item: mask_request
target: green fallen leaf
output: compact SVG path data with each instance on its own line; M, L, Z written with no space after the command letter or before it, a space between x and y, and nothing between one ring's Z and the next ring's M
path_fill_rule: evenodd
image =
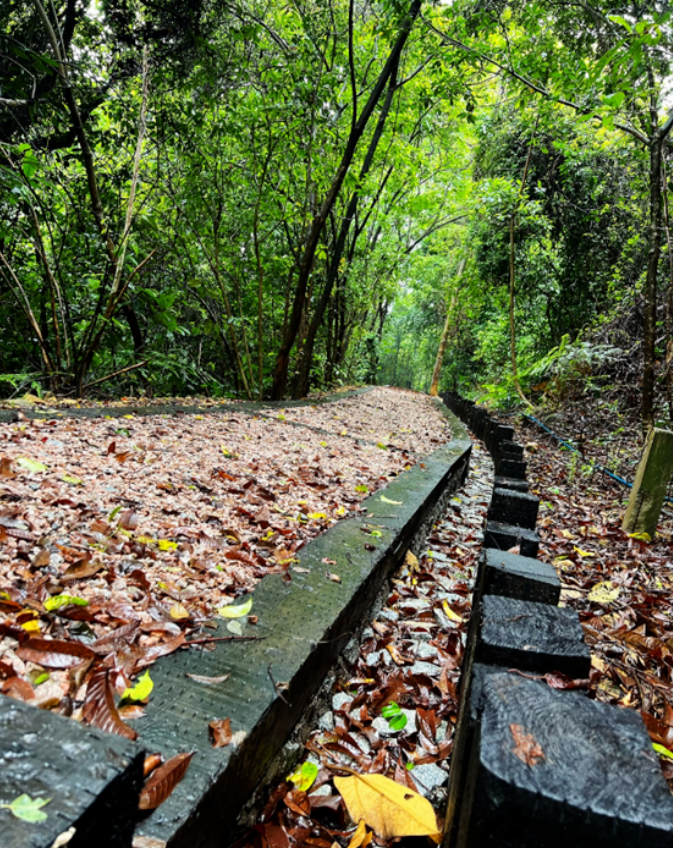
M110 521L114 520L121 510L121 505L116 507L111 511L109 515L109 519Z
M48 466L38 461L23 457L21 457L17 460L17 464L28 471L36 473L40 472L44 472L48 470Z
M88 605L88 601L84 598L63 594L50 597L44 602L44 606L47 611L52 611L66 605L73 605L84 606Z
M51 799L38 798L32 799L28 794L22 794L9 804L0 804L1 808L9 809L15 817L28 822L39 822L47 819L47 814L40 809L51 801Z
M244 617L249 613L252 607L253 601L252 597L241 605L234 606L232 605L224 606L218 609L217 610L217 614L225 618L230 618L232 619Z
M388 450L387 445L384 444L380 442L378 444L377 442L377 447L383 450Z
M240 621L234 619L228 622L227 623L227 630L232 633L239 636L243 634L242 626Z
M356 486L355 488L355 492L366 493L369 491L367 486L362 484Z
M402 730L406 726L407 722L407 716L403 714L400 714L388 720L389 726L392 730L397 731Z
M386 718L389 719L402 714L402 711L398 704L394 702L391 702L382 708L381 714Z
M133 687L125 689L122 698L134 701L143 701L147 699L152 691L154 684L150 677L149 671L146 671L145 674L140 677Z
M389 499L382 495L381 497L381 501L388 504L398 505L402 505L403 502Z
M302 765L289 775L287 776L286 780L293 783L296 789L303 792L307 792L314 782L318 774L319 769L317 765L311 762L304 762Z
M673 753L668 749L662 745L658 743L652 743L654 751L661 757L671 759L673 760Z
M79 478L66 474L64 474L61 479L65 482L74 485L82 485L83 481Z
M369 533L372 537L381 538L383 534L382 533L381 531L377 530L373 530Z
M37 686L45 682L50 679L50 673L45 672L38 675L33 682L33 685Z

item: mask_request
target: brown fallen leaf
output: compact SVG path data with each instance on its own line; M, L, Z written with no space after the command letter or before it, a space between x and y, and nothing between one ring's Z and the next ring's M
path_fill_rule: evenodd
M334 783L344 800L352 821L363 821L376 832L379 837L386 840L404 836L430 836L440 841L439 829L435 813L430 802L417 793L380 774L360 774L353 772L351 777L334 777Z
M306 792L299 790L292 790L285 795L283 801L291 810L301 816L310 816L311 812L311 803Z
M139 522L139 516L135 513L133 509L127 509L121 514L119 522L120 526L126 530L133 531L137 529ZM119 459L122 455L120 454L116 456Z
M79 642L36 638L30 638L18 647L16 653L23 661L32 662L47 668L60 669L66 669L75 667L83 662L92 660L95 656L94 651Z
M169 654L173 652L183 645L185 641L185 633L181 633L169 641L151 647L146 650L144 655L137 662L134 670L139 671L155 662L158 658Z
M85 559L79 561L68 567L64 573L59 576L60 582L66 582L85 579L94 575L106 567L100 560L91 560Z
M17 474L11 470L12 460L4 455L0 460L0 477L11 479L11 478L15 478Z
M47 549L43 548L38 553L33 559L31 563L31 568L39 568L50 565L50 553Z
M539 744L532 734L526 733L524 728L520 725L516 724L510 724L509 727L514 740L515 746L512 750L512 753L528 766L532 767L545 760L545 756L544 752Z
M17 676L13 676L4 681L1 688L2 694L17 700L30 701L35 698L35 692L32 686L25 680Z
M232 739L231 720L227 718L222 720L214 720L209 723L209 727L212 741L212 747L215 748L225 747L231 743Z
M184 777L195 752L189 752L176 755L160 766L150 776L140 794L139 809L144 810L149 810L157 808L170 796L177 785Z
M119 716L114 700L113 689L110 679L111 668L101 666L94 669L88 684L82 713L84 721L107 732L113 733L131 739L137 738L137 732L123 722Z
M147 714L144 708L137 704L127 704L119 708L118 712L120 717L124 720L134 720L142 718Z

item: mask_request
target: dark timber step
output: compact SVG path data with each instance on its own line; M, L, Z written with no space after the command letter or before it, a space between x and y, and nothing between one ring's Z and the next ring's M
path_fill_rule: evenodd
M75 834L67 844L69 848L130 848L137 814L138 798L143 781L144 752L141 746L120 737L111 735L25 703L0 695L0 802L8 804L24 793L34 798L49 798L51 802L41 809L48 816L45 821L29 823L14 817L9 809L0 809L0 845L4 848L50 848L58 836L74 826Z
M530 557L521 556L492 548L485 548L480 559L477 583L479 596L490 594L555 605L559 602L561 587L560 581L554 567Z
M503 551L507 551L516 546L520 547L520 555L533 558L537 556L539 545L539 538L534 531L521 527L488 520L484 536L484 547L493 548Z
M594 701L577 692L553 690L545 684L485 666L475 665L469 718L474 727L474 743L470 758L466 795L454 844L459 848L530 848L541 846L548 848L627 848L669 848L673 842L673 799L661 771L649 737L639 713Z

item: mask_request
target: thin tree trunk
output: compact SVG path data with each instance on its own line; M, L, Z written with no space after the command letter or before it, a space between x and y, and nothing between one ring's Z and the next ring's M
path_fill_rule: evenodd
M320 209L313 219L299 268L298 281L289 322L276 359L271 397L275 400L281 400L285 393L291 351L297 336L305 303L307 287L313 266L316 249L319 243L324 225L336 201L355 154L356 149L377 103L383 93L393 71L396 67L414 22L420 11L422 0L412 0L410 10L402 26L395 43L360 115L352 124L347 143L339 166ZM353 103L351 108L356 109L358 104Z
M661 198L661 160L662 134L657 130L650 141L650 171L649 198L650 204L649 249L644 294L643 377L641 416L644 429L649 430L654 424L654 389L655 377L654 372L655 352L657 281L660 252Z
M512 375L515 388L520 398L525 404L532 406L522 391L518 375L516 344L515 306L515 270L514 237L515 220L520 206L528 175L532 152L534 139L539 119L538 113L529 145L516 206L514 212L510 218L509 228L509 316Z
M391 73L387 96L384 102L359 175L357 184L349 201L347 209L342 221L332 257L330 261L324 286L306 335L297 367L298 374L292 393L293 399L299 399L308 393L310 386L310 374L315 340L323 318L339 269L350 228L356 214L363 182L370 170L386 123L397 87L397 74L398 64L396 64Z
M458 292L456 287L464 271L466 260L464 256L461 260L458 268L450 302L447 308L446 318L440 342L433 372L430 390L430 395L436 397L438 394L439 381L445 352L447 344Z
M671 243L668 195L668 185L666 169L666 159L662 156L662 182L664 205L664 222L667 244L667 248L669 263L669 273L670 277L667 298L665 316L666 344L665 365L666 375L667 399L669 418L673 423L673 251Z

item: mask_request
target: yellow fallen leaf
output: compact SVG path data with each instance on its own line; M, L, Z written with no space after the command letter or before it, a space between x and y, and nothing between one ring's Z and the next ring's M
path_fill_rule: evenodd
M581 549L576 546L573 546L574 549L576 553L578 553L580 557L590 557L595 556L595 553L587 551L585 551Z
M651 543L652 539L651 535L646 532L638 532L636 533L628 534L630 539L631 538Z
M252 596L244 604L236 606L231 605L222 607L217 610L217 614L225 618L238 618L246 616L250 612L253 602Z
M458 623L462 623L463 620L461 616L454 612L449 605L445 598L442 603L442 608L447 617L452 621Z
M618 586L614 587L611 581L605 581L596 584L591 590L587 596L590 601L601 604L608 604L616 600L620 592L620 588Z
M180 603L175 603L170 610L170 616L175 620L183 620L188 619L190 615L186 608Z
M167 551L177 549L179 543L172 542L168 540L162 539L158 539L158 545L159 549L163 551Z
M389 499L382 495L381 497L381 501L388 504L397 505L402 505L403 502Z
M435 836L439 830L435 814L430 802L417 793L380 774L358 774L354 772L352 777L334 777L334 784L343 798L352 821L363 821L383 839L389 839L405 836Z
M21 625L23 629L29 632L40 632L40 625L38 619L34 619L25 622Z
M572 540L574 537L572 533L566 529L565 529L561 531L561 536L566 539Z
M361 819L356 829L352 835L347 848L365 848L372 841L372 833L367 832L364 819Z
M405 558L405 563L409 569L413 572L419 570L419 562L417 557L411 551L407 551Z
M144 675L141 676L132 688L126 688L121 698L138 702L139 701L145 701L152 692L154 684L150 677L149 671L146 671Z

